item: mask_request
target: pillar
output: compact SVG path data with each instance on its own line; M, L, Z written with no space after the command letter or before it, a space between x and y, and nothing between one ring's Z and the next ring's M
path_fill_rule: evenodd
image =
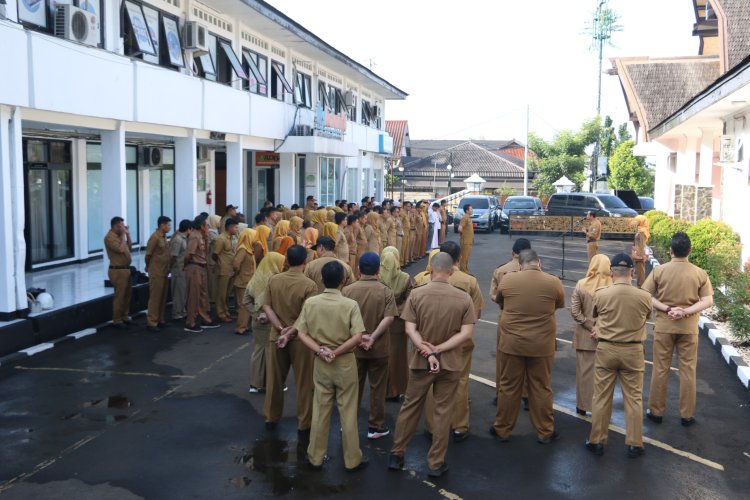
M282 153L280 156L280 163L278 172L279 200L278 202L288 207L295 203L297 178L295 164L295 155L292 153Z
M245 212L243 190L244 182L244 159L243 142L242 137L238 137L238 142L226 142L226 149L227 164L226 169L226 196L227 204L239 206L239 212ZM218 210L223 210L225 207L217 207Z
M721 130L711 129L701 129L700 159L699 172L699 185L704 186L708 186L712 185L713 169L714 143L715 138L720 134Z
M101 238L110 230L110 219L117 216L125 218L125 223L130 224L126 217L127 211L126 168L125 128L123 122L118 122L114 131L101 131L102 165L102 226ZM103 254L103 262L106 278L109 261L105 248ZM136 235L131 235L134 240Z
M197 187L197 142L193 131L187 137L175 139L175 220L189 219L190 220L194 219L197 214L197 201L196 197Z

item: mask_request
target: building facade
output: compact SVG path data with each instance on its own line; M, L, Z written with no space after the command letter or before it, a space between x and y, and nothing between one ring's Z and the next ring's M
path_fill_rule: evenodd
M26 309L25 272L50 266L82 261L102 255L102 242L112 216L123 215L136 243L144 245L160 214L177 221L204 212L221 214L226 204L236 205L251 218L265 200L289 206L313 194L324 206L338 199L358 200L365 195L383 197L384 165L392 153L392 139L383 128L385 100L406 98L406 93L353 60L265 2L252 0L72 0L67 3L54 0L6 0L5 17L0 23L0 123L0 200L3 206L0 266L4 271L0 295L0 316Z

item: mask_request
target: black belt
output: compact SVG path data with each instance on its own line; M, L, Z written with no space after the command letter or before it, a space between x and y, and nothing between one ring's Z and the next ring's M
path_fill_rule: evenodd
M603 342L619 344L643 344L643 341L615 341L602 338L597 339Z
M198 266L204 268L206 267L206 264L193 262L191 262L186 265L191 265Z
M109 269L114 270L129 270L130 268L130 266L115 266L111 265L110 264Z

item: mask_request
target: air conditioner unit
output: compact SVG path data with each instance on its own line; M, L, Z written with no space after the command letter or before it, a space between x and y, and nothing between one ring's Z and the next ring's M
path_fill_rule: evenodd
M146 167L158 167L162 166L163 162L163 152L161 148L151 147L144 147L143 152L142 165Z
M735 139L733 135L722 135L720 138L720 163L734 163L738 161L737 156L737 144L735 143Z
M97 46L100 42L101 38L100 33L100 23L98 15L91 13L68 4L58 4L55 19L55 35L61 37L88 45L93 46Z
M371 108L371 114L374 120L381 117L382 109L381 107L376 105L372 105Z
M208 53L207 32L207 28L206 26L195 21L187 21L184 26L184 48L188 50L194 51L194 56L199 56Z
M198 145L198 149L197 158L199 160L209 160L209 150L207 146L203 145Z
M353 92L349 90L344 93L344 103L347 108L349 108L353 107Z

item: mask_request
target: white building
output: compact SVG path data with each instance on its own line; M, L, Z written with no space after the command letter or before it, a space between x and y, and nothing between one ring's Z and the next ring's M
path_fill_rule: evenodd
M122 215L129 224L136 243L145 244L159 215L169 215L175 223L204 211L222 213L227 203L237 205L250 219L265 200L288 205L304 203L306 195L314 195L323 206L337 199L357 200L366 195L382 198L385 160L391 156L393 140L383 129L384 101L405 98L406 93L343 54L267 3L257 0L69 0L70 6L58 0L6 0L6 19L0 19L0 199L3 208L0 253L0 320L26 308L24 272L99 257L111 216Z

